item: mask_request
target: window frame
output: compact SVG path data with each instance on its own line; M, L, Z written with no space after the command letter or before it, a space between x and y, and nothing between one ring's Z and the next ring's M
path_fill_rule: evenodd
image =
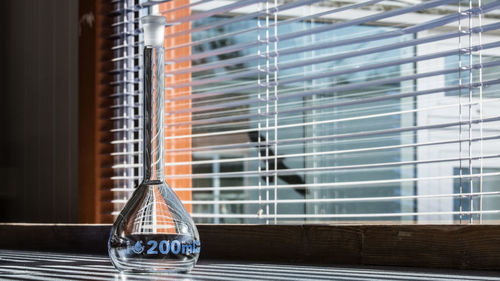
M198 224L203 245L202 258L269 261L298 263L374 265L412 266L469 269L499 270L500 266L500 247L494 247L500 244L500 225L446 225L442 224L432 225L381 224L347 224L251 225ZM104 178L111 174L112 160L110 156L112 135L109 131L112 125L108 120L112 113L110 99L105 96L113 90L109 85L112 77L107 71L113 65L108 62L112 55L106 37L113 34L106 16L113 6L102 0L79 1L79 17L90 14L96 15L93 27L81 26L79 41L79 142L78 146L79 168L79 224L0 224L0 233L4 234L0 242L0 248L55 250L70 251L75 249L93 253L103 253L111 225L89 225L85 223L112 223L112 217L104 215L113 208L101 201L112 198L112 193L101 188L105 184L112 184ZM78 238L91 243L73 243Z

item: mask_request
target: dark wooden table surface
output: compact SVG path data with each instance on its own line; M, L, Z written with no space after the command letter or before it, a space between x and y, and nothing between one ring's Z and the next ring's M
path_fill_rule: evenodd
M322 266L292 265L273 263L238 262L207 260L200 260L198 264L190 274L172 274L168 275L144 274L125 275L117 272L111 264L107 256L59 253L34 251L0 250L0 280L137 280L452 280L456 281L467 280L500 280L500 272L490 271L440 270L432 269L382 267L338 266Z

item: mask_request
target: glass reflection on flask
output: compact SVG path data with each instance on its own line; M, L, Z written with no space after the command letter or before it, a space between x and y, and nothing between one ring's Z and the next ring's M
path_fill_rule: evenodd
M191 217L177 196L164 180L164 50L163 45L165 18L158 15L150 15L141 19L144 29L144 117L143 134L144 178L118 216L112 228L108 244L108 250L112 263L118 270L128 272L189 272L196 263L200 252L201 246L197 229Z

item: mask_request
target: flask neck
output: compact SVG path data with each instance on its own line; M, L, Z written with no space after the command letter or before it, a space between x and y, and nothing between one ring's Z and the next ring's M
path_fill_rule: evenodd
M164 132L164 50L163 46L144 46L144 60L144 89L143 112L144 116L143 120L143 157L144 161L143 166L143 182L164 182L164 169L165 165L164 158L164 141L165 137Z

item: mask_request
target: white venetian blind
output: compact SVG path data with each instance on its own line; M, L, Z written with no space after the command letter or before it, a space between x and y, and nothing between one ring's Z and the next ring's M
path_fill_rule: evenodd
M166 136L167 182L190 182L185 187L173 184L176 192L190 192L192 198L183 202L191 207L196 222L217 223L302 223L306 222L425 223L466 223L497 222L500 218L500 58L500 1L413 0L397 1L264 1L254 0L232 1L202 1L173 6L169 14L189 10L190 14L174 17L166 35L166 120ZM115 210L120 210L140 175L132 173L140 166L136 145L140 139L136 129L141 125L122 125L120 117L135 123L141 114L128 115L120 111L116 115L117 129L126 133L117 134L114 172ZM135 111L140 101L140 77L135 71L141 66L136 61L123 67L117 79L132 87L117 100L117 105ZM131 49L122 57L133 58L141 56L137 49ZM189 28L179 29L175 27L187 23ZM139 35L139 26L129 31ZM177 52L188 47L190 52Z

